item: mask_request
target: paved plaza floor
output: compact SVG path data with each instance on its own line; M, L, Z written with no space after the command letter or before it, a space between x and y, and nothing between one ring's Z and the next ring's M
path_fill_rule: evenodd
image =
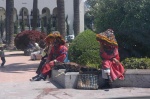
M30 60L30 56L24 56L22 51L15 51L11 52L6 52L6 61L5 68L0 68L0 99L150 99L150 88L143 88L125 87L109 89L89 90L68 89L61 88L61 87L52 81L48 80L44 81L30 82L29 79L35 75L35 71L39 63L39 61L32 61Z

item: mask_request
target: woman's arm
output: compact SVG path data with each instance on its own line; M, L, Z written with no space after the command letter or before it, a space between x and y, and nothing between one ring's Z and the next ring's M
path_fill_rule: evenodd
M60 54L55 60L55 61L64 62L65 57L66 59L68 48L64 46L61 46L60 49Z

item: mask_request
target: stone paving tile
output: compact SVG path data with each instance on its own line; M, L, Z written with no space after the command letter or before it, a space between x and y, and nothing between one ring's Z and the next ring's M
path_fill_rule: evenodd
M28 56L23 56L23 52L19 51L14 51L16 52L6 52L6 61L5 68L0 68L0 99L111 99L109 98L118 99L150 99L150 88L142 88L126 87L109 89L89 90L68 89L64 89L60 87L60 86L53 82L48 80L46 81L30 82L29 79L33 76L35 75L35 71L39 63L39 61L30 61L30 57Z
M39 63L39 59L38 61L32 61L30 60L30 56L24 56L22 51L15 51L13 52L5 52L6 56L6 61L5 68L0 68L0 82L13 82L26 81L34 75L35 75L35 70L37 67Z

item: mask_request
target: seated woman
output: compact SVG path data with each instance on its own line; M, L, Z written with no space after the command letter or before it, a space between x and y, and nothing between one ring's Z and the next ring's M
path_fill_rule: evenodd
M49 35L45 38L43 43L47 44L46 45L46 47L42 45L44 44L40 43L39 46L45 49L44 50L44 51L42 55L42 57L39 65L36 71L36 73L37 75L33 77L32 78L31 80L35 78L39 75L40 75L41 71L42 68L45 63L49 61L48 58L48 56L51 50L52 46L53 46L51 41L53 40L53 37L51 37L51 34ZM44 47L45 47L46 48L44 48Z
M48 56L48 58L44 65L43 66L41 70L41 71L40 75L37 75L34 79L33 77L32 81L39 81L43 79L44 81L47 75L49 75L52 69L56 62L64 62L65 59L67 54L68 49L65 45L65 41L64 40L61 36L59 32L56 32L52 34L49 36L49 38L53 37L54 39L52 40L52 44L53 44L52 48Z
M44 49L40 47L38 43L34 43L35 47L34 45L33 52L29 55L31 56L31 60L40 60L42 58L42 54L44 50L42 50ZM43 44L44 44L44 43L43 42Z
M104 84L103 88L108 88L112 87L111 85L113 81L118 79L123 80L124 78L124 68L120 62L119 63L120 59L118 51L118 45L114 35L113 30L109 29L108 30L102 33L96 35L96 39L99 41L100 45L100 55L102 59L102 78L106 79L105 80L105 86Z

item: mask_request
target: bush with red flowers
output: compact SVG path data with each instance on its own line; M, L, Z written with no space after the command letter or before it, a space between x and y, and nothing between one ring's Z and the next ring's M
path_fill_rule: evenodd
M46 38L46 33L42 33L38 31L33 30L29 31L31 30L28 30L24 31L16 35L14 42L17 49L23 50L26 49L30 41L31 43L31 41L39 43L39 41L44 40L45 36Z

